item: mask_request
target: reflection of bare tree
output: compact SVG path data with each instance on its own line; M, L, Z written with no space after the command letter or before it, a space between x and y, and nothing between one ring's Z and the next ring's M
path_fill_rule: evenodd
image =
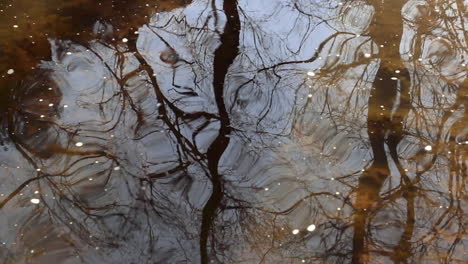
M223 2L223 9L227 19L221 39L221 44L216 50L213 65L214 69L213 82L214 96L218 110L220 122L220 126L218 134L207 150L208 169L210 173L210 178L212 185L212 194L203 208L202 215L200 237L200 249L201 263L208 263L209 258L207 246L210 232L212 232L216 214L223 198L223 180L218 170L220 160L230 142L229 137L231 133L230 120L224 101L224 93L225 81L229 69L238 54L240 23L237 7L237 1L231 1L227 2ZM215 240L210 243L214 244Z
M8 250L7 262L45 263L55 256L63 262L77 256L84 262L184 263L326 263L409 263L441 260L447 262L462 260L466 166L464 147L466 140L466 72L460 59L466 47L462 2L379 1L311 2L299 1L272 1L264 8L253 2L235 1L199 1L179 11L157 14L135 34L127 30L124 41L114 41L103 35L92 41L52 41L52 61L39 65L44 74L27 80L9 96L10 106L2 114L7 146L24 160L26 175L1 187L0 209L6 212L20 205L28 211L29 217L17 231L28 239L18 239ZM25 197L39 197L41 202L32 209ZM49 236L60 237L66 244L53 244ZM29 251L24 260L14 256L21 251ZM111 22L95 25L110 30ZM100 251L110 255L106 260ZM42 227L31 227L36 222Z

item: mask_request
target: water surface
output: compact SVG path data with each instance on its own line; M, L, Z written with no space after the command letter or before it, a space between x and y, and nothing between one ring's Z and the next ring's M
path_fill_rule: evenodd
M467 37L467 2L462 0L347 0L343 1L307 0L170 1L6 0L0 3L0 252L0 264L145 263L468 263L466 225L468 118Z

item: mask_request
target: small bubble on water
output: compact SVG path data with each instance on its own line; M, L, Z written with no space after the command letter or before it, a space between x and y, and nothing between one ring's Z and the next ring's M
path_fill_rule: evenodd
M312 224L307 227L307 231L312 232L316 229L316 226L313 224Z

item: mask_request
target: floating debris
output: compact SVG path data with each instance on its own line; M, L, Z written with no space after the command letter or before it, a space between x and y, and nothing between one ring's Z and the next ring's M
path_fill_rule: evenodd
M170 48L167 48L167 49L162 52L161 51L160 57L161 61L162 61L169 64L174 64L178 62L180 58L179 57L179 56L174 49Z

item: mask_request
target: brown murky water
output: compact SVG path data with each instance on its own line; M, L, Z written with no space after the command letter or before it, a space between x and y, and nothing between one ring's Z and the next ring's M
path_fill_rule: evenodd
M175 1L3 0L0 6L0 264L157 263L467 263L467 164L468 137L467 18L468 1L460 0L368 0L318 1L302 0Z

